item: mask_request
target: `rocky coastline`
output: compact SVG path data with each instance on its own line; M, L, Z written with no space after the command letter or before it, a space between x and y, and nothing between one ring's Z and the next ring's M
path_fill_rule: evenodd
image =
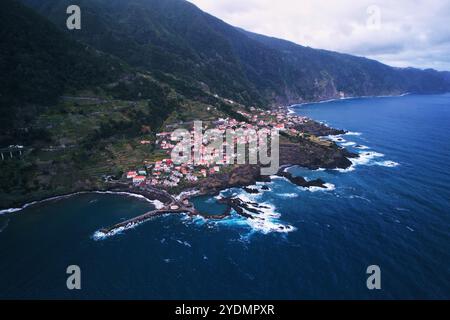
M101 230L105 234L110 234L119 229L131 227L154 217L166 214L175 214L186 213L192 216L198 215L210 220L218 220L230 217L232 208L239 215L249 219L254 219L254 215L260 214L265 207L255 203L247 203L238 198L220 198L217 202L228 205L225 212L217 215L211 214L206 215L198 212L190 201L193 196L206 195L218 195L221 191L231 188L241 188L250 194L256 194L261 191L256 188L250 187L259 182L271 182L271 177L261 175L261 167L257 165L236 165L229 170L211 175L186 188L197 190L191 193L183 189L179 197L174 197L169 190L147 186L135 186L125 182L117 181L110 181L95 189L91 189L87 186L81 190L51 198L37 199L16 209L7 209L11 212L20 210L29 206L54 199L72 196L77 194L98 192L134 195L140 196L149 201L157 201L161 204L161 208L157 208L143 215ZM311 169L345 169L353 165L349 159L359 156L339 146L334 142L326 140L314 140L310 136L317 137L346 134L344 130L334 129L313 120L309 120L301 125L296 129L302 132L307 132L307 136L297 137L295 141L289 141L283 140L280 144L280 164L281 168L276 175L285 178L295 185L305 188L317 187L326 189L326 182L320 179L309 181L302 177L294 176L285 169L295 165ZM269 186L265 185L260 189L269 190Z

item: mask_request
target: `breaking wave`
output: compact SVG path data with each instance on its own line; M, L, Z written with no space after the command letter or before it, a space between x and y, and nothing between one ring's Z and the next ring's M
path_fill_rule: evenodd
M380 162L376 162L375 164L380 166L389 167L390 167L390 168L399 166L399 163L398 163L394 161L382 161Z
M326 183L324 184L325 188L318 187L314 187L304 188L311 192L326 191L332 191L336 189L335 185L330 183Z
M363 134L359 132L354 132L350 131L346 133L345 134L345 135L352 136L359 136Z
M161 201L157 200L151 200L142 195L133 193L125 192L103 191L84 191L82 192L77 192L70 194L52 197L42 200L38 201L34 201L26 204L19 208L11 208L0 210L0 215L10 213L21 211L29 207L42 203L64 199L70 198L78 195L89 194L101 194L122 195L127 196L143 200L155 206L156 210L161 208L165 205Z
M259 198L260 195L248 195L242 190L233 193L233 197L239 199L247 204L249 208L258 210L261 213L257 214L253 213L243 208L244 212L253 218L246 218L239 216L235 213L228 219L214 222L218 225L246 226L251 228L251 231L264 234L274 233L287 233L295 231L296 228L288 224L283 223L280 219L281 215L277 211L275 206L271 203L266 201L262 202ZM252 206L252 203L258 203L259 207Z
M372 160L376 158L382 157L386 156L384 154L373 151L368 151L370 152L361 152L357 158L352 158L348 159L352 162L352 164L349 168L345 169L334 169L342 173L354 171L356 166L367 165L371 164Z

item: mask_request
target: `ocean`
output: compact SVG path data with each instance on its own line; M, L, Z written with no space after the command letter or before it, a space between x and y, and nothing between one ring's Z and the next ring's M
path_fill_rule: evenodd
M249 220L236 215L222 221L211 221L183 216L162 216L108 238L95 237L99 229L148 211L154 205L139 198L109 194L84 194L34 205L20 211L0 215L0 298L121 299L450 299L450 94L442 95L412 95L397 97L346 99L323 103L292 106L291 111L326 123L333 127L348 130L349 134L329 138L361 155L348 170L311 170L295 167L288 170L309 179L320 178L328 183L326 190L299 188L283 178L274 178L265 192L258 183L259 194L249 194L240 189L226 190L222 193L264 205L262 219ZM77 264L81 270L81 290L68 290L66 286L66 267ZM368 290L366 283L369 276L366 271L369 265L378 265L381 271L381 290ZM225 209L212 197L202 197L194 200L202 212L219 213Z

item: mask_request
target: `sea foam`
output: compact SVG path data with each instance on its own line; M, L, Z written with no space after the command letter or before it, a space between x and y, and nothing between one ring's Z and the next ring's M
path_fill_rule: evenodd
M390 168L399 166L399 163L392 161L384 161L380 162L376 162L375 164L377 165L386 167L390 167Z
M354 132L350 131L346 133L345 134L345 135L352 136L359 136L363 134L359 132Z
M243 209L247 215L248 213L252 218L237 217L236 212L232 218L215 222L220 225L247 226L251 228L252 232L256 232L264 234L274 233L288 233L296 230L296 228L290 225L283 223L279 220L281 216L277 211L275 207L272 203L260 200L261 194L248 194L242 190L233 193L233 197L237 198L244 202L252 209L260 211L259 215ZM252 205L252 203L258 203L259 207Z
M307 190L311 192L326 191L332 191L336 189L335 185L330 183L326 183L324 184L325 188L317 187L312 187L306 188Z
M89 194L104 194L119 195L123 195L143 200L154 205L157 210L161 208L165 205L161 201L157 200L151 200L142 195L128 192L101 191L84 191L80 192L77 192L65 195L57 196L38 201L34 201L26 204L19 208L11 208L0 210L0 215L10 213L18 212L23 210L29 207L42 203L53 201L70 198L78 195Z

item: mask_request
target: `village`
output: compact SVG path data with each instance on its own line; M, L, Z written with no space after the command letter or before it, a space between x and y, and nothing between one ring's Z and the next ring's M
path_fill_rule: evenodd
M180 164L175 164L171 157L172 150L175 146L175 140L172 136L172 132L161 132L156 134L156 139L155 143L156 149L161 151L168 156L161 160L143 163L142 167L134 168L126 173L124 177L130 183L137 187L159 187L165 189L175 188L181 185L192 185L201 179L220 172L226 167L235 163L234 159L230 159L226 154L220 159L213 155L208 153L203 141L195 141L193 129L190 132L193 143L200 146L200 153L201 157L199 162L192 161ZM265 110L253 107L248 112L242 111L237 111L249 121L238 121L232 118L220 119L211 123L212 128L216 129L222 132L241 129L247 130L276 129L290 136L302 136L304 133L298 130L299 126L309 121L309 118L287 113L285 108L281 108L272 110ZM237 142L245 144L251 142L255 137L247 136L237 138ZM152 142L148 140L141 140L139 144L151 144ZM232 154L231 157L236 157L236 154Z

